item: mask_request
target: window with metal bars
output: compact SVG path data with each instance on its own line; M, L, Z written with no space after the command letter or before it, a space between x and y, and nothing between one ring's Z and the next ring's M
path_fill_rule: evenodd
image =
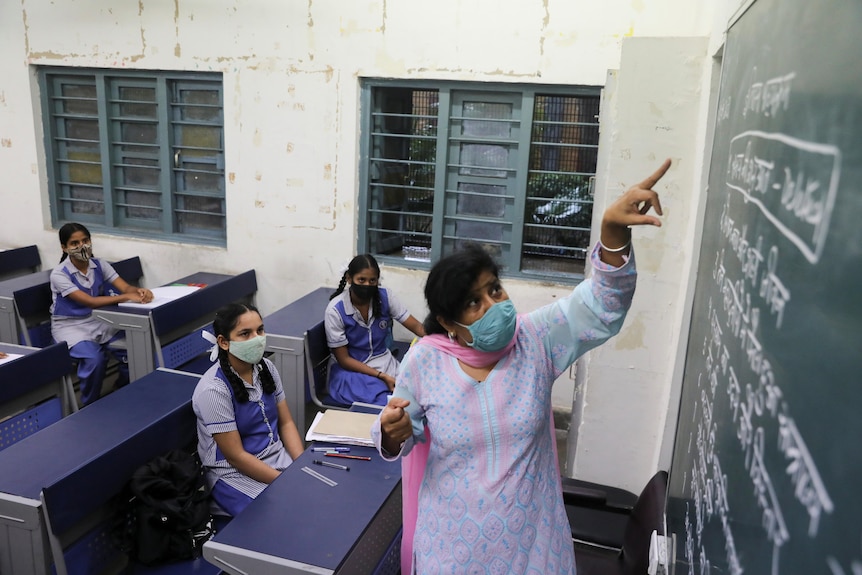
M593 200L591 185L597 168L599 87L524 86L419 82L406 84L367 79L362 87L363 124L360 207L360 251L372 253L389 263L424 267L469 240L479 242L497 258L507 276L578 279L582 276L590 238Z
M226 244L223 102L222 75L109 70L42 68L40 72L52 216L55 225L76 221L97 228L107 228L134 235L165 237L198 243Z

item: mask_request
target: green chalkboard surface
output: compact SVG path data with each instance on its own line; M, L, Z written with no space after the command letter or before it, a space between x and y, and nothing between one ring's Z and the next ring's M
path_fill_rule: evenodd
M862 575L862 0L756 0L729 25L724 49L701 247L669 488L668 531L672 536L673 574L801 574Z

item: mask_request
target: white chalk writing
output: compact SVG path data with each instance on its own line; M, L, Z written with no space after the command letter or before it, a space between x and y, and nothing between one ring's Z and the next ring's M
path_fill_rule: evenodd
M780 112L785 111L789 108L792 83L796 73L791 73L770 79L765 82L756 82L749 87L744 100L742 115L746 117L749 113L760 114L766 117L775 117Z
M769 133L755 130L743 132L731 139L726 176L726 187L743 195L746 200L754 203L780 233L792 242L811 263L816 263L819 259L827 233L840 177L841 152L834 146L809 142L778 133Z

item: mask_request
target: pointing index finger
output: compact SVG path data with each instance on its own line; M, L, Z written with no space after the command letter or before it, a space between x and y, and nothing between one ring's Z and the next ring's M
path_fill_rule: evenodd
M637 186L644 189L651 189L663 176L667 171L671 165L671 161L668 157L663 163L652 175L648 177Z

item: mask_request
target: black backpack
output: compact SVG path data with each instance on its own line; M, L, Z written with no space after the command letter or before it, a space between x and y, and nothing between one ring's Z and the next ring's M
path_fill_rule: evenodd
M147 565L155 565L200 557L203 543L210 539L214 533L212 517L210 511L210 492L198 454L178 449L155 458L135 471L128 484L129 498L125 519L124 550L137 562Z

